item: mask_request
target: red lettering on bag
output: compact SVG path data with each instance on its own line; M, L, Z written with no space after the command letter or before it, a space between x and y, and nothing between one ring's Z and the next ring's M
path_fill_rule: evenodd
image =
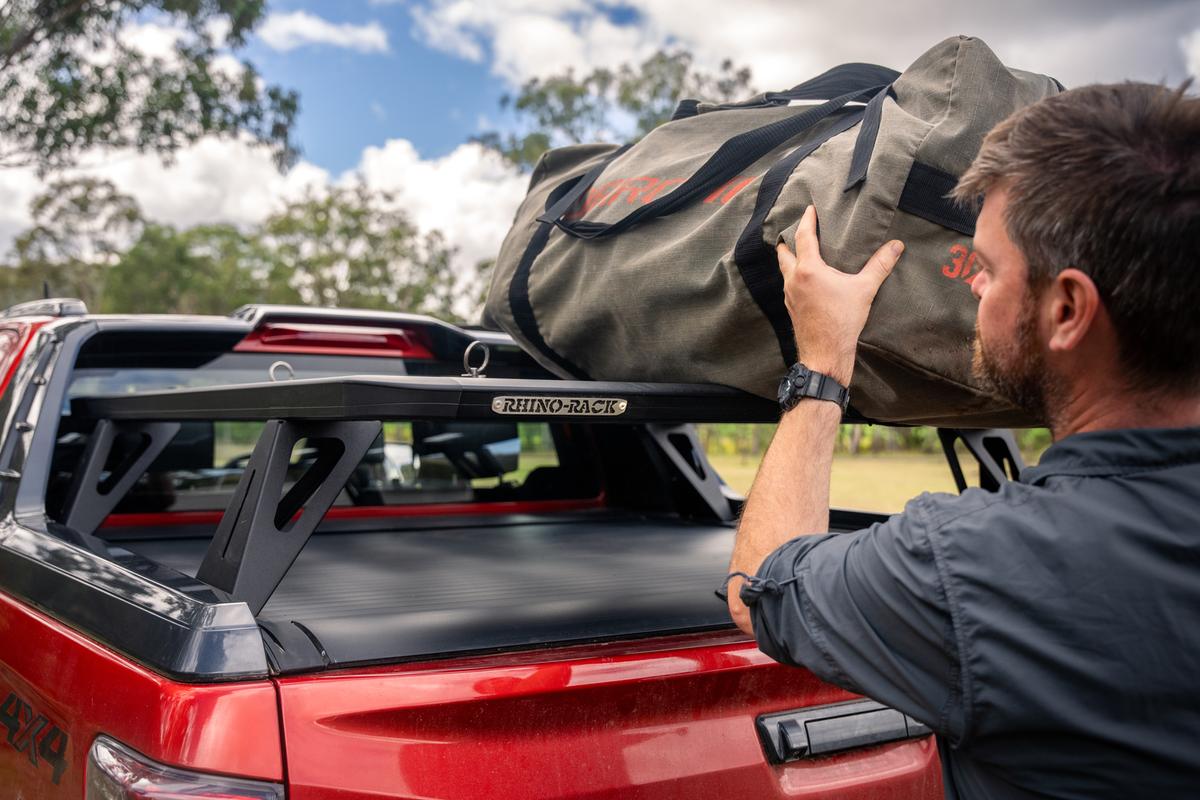
M624 197L627 204L648 204L671 189L684 183L685 178L662 178L650 176L641 176L634 178L613 179L588 190L582 199L565 216L566 220L579 220L595 207L616 205ZM738 176L721 185L705 199L705 203L718 202L723 206L755 180L757 176Z
M706 203L711 203L719 199L720 205L725 205L745 187L755 180L755 176L747 177L739 176L728 181L703 200Z
M975 252L963 244L954 244L949 249L950 263L941 266L941 272L945 277L953 279L960 279L971 285L977 275L972 274L978 257Z

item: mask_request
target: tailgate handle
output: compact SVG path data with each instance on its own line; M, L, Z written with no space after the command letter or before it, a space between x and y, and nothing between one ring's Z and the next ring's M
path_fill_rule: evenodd
M763 715L757 719L756 724L770 762L779 763L839 752L849 749L926 736L932 732L927 726L893 709L871 700L863 700L801 710Z

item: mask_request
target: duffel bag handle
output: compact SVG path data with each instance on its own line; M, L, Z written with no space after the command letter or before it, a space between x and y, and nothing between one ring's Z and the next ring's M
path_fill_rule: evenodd
M893 83L901 74L895 70L874 64L856 62L840 65L827 71L786 91L765 93L764 99L771 103L781 104L796 100L822 100L851 92Z
M716 110L728 110L749 109L785 105L791 101L814 100L825 100L858 90L863 90L883 84L892 84L901 74L893 69L874 64L854 62L837 66L786 91L768 92L753 100L715 105ZM672 121L698 115L701 101L693 99L685 99L680 101L672 117Z
M667 216L683 209L726 183L772 150L844 108L849 102L868 101L889 89L889 82L864 88L855 88L822 104L806 109L794 116L742 133L728 140L686 181L671 192L637 208L617 222L569 221L562 218L592 185L606 166L624 152L623 148L585 175L551 207L538 218L539 222L552 223L572 237L585 240L604 238L619 234L646 220Z

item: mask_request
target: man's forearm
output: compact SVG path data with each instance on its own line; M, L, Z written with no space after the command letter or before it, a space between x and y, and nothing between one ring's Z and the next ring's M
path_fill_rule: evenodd
M768 555L786 541L799 535L827 532L830 476L835 435L842 414L838 404L807 398L785 414L753 484L736 537L730 571L754 575ZM879 248L858 273L850 274L830 267L820 256L815 208L807 207L796 229L795 254L782 241L776 248L784 284L784 301L792 321L799 359L811 370L828 375L844 386L850 386L858 339L864 329L874 297L903 252L903 244L896 239ZM729 582L729 609L734 620L743 631L753 634L749 612L738 596L743 580L735 578Z
M736 536L730 571L754 574L768 555L785 542L799 535L828 532L831 464L837 429L841 419L841 410L836 404L819 400L803 400L783 417L758 471L744 508ZM738 596L742 580L734 577L729 583L729 608L734 620L743 631L752 634L749 612Z

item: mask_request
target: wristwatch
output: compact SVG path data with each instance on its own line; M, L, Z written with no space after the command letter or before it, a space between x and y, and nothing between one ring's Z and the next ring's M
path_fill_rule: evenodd
M795 407L805 397L831 401L838 404L844 413L848 405L849 397L849 390L834 379L825 374L813 371L802 363L798 362L792 366L780 382L778 393L778 400L783 410L788 411Z

